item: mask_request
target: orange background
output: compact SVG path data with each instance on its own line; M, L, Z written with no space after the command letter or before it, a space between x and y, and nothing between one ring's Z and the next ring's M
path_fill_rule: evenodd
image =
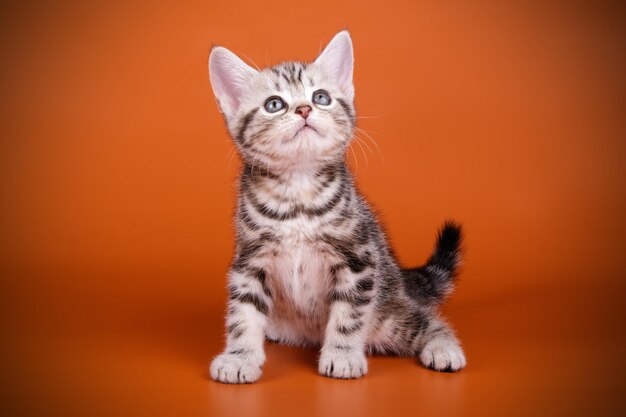
M0 156L2 388L2 415L80 415L84 416L315 415L611 415L623 410L626 336L624 331L626 159L625 8L617 2L472 2L354 1L268 2L254 1L126 2L43 2L3 6L1 32ZM253 386L224 386L207 378L207 362L222 349L226 272L233 249L233 213L238 162L211 93L206 67L210 44L219 43L262 66L286 60L311 60L337 31L349 27L355 47L355 79L359 125L379 144L380 152L355 145L349 159L362 190L379 211L400 259L406 264L423 263L432 248L435 231L445 218L459 219L466 227L466 261L458 289L444 309L465 345L469 366L459 374L437 374L416 365L412 359L372 358L368 377L357 381L334 381L315 374L315 351L270 345L264 377Z

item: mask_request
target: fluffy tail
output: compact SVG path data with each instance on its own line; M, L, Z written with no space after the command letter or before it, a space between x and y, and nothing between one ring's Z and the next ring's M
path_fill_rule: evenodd
M405 286L408 295L422 304L429 305L434 305L442 302L453 289L458 266L461 260L460 252L463 237L460 225L448 220L438 233L435 250L424 266L404 270Z

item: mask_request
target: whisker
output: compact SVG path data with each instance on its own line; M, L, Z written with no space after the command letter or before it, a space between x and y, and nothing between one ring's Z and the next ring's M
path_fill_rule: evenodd
M228 164L227 168L230 172L231 164L233 159L237 153L237 150L235 146L232 146L229 151L227 155L228 158L228 154L230 154L230 158L228 160Z
M356 135L355 138L356 140L353 142L355 143L359 146L365 159L365 170L367 170L368 166L368 159L364 149L360 142L360 137L359 139Z
M367 142L363 141L361 137L357 135L355 135L355 139L358 139L363 145L367 147L367 149L371 152L372 156L374 153L371 147L369 146Z
M250 58L250 57L245 54L241 53L241 55L247 59L258 71L261 71L261 69L254 61L254 60Z
M366 159L366 169L368 165L368 159L365 151L364 150L363 145L367 147L370 152L374 155L374 150L359 136L362 134L371 141L376 146L379 157L380 156L383 163L385 162L380 149L377 144L366 131L355 126L351 130L338 126L338 129L352 138L357 144L361 149L363 154Z
M385 162L384 157L377 142L373 139L371 135L366 131L365 130L355 126L355 130L356 130L364 135L368 139L369 139L371 143L375 146L381 159L384 165Z
M354 175L356 179L358 176L358 160L354 151L352 147L347 148L352 152L353 158L355 162L355 173Z

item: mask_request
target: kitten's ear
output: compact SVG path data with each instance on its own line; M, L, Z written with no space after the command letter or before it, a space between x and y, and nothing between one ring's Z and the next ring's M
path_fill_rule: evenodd
M210 80L221 111L229 118L235 113L241 104L241 100L249 82L257 71L248 65L233 53L224 47L217 46L212 48L209 59L209 66Z
M354 97L353 74L354 58L351 38L348 31L345 30L337 33L316 60L315 64L323 68L324 71L336 81L340 89L352 100Z

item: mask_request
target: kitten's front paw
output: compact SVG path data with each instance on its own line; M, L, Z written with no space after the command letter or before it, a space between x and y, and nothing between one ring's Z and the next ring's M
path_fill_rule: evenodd
M358 378L367 375L368 367L366 358L363 351L323 350L319 361L318 370L320 374L330 377L343 379Z
M465 367L466 361L463 351L457 342L453 340L443 339L433 339L426 344L420 355L420 359L423 365L431 369L442 372L455 372Z
M222 353L214 359L210 366L210 375L215 381L235 384L240 383L250 383L259 379L262 373L260 366L254 361L241 355L229 353Z

